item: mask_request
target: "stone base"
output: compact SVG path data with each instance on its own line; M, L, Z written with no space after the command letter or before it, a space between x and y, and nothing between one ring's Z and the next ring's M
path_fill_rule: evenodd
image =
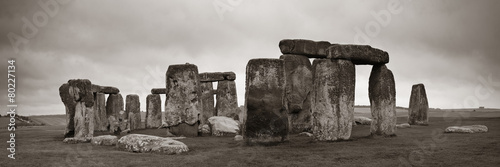
M177 136L194 137L198 136L198 128L199 124L197 123L194 124L196 125L189 125L185 123L182 123L176 126L172 126L168 128L169 132Z
M288 141L288 138L286 137L281 137L265 136L264 135L257 137L253 138L247 137L246 140L247 145L276 145L283 142Z

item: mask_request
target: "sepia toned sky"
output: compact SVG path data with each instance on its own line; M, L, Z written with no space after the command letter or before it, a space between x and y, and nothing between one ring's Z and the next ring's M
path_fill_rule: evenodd
M387 65L395 75L398 106L408 107L412 84L425 83L430 106L434 108L469 108L483 106L487 108L500 108L500 10L500 1L494 0L424 0L420 1L402 0L381 0L377 1L355 0L325 0L309 1L287 0L216 0L202 1L188 0L156 1L108 0L64 1L44 0L30 1L4 0L0 3L0 38L1 72L6 73L8 58L16 59L16 87L18 112L23 115L64 114L64 106L60 99L58 89L60 85L74 78L88 78L95 84L118 87L124 97L128 94L138 94L141 99L141 110L145 110L145 100L151 89L165 87L165 73L169 65L189 63L197 64L199 72L215 72L232 71L237 74L238 105L244 105L246 63L254 58L277 58L281 55L278 44L281 39L303 39L320 40L343 44L367 44L388 52L391 60ZM369 105L368 94L368 82L371 66L356 66L356 105ZM0 90L0 106L7 106L7 83L5 78Z

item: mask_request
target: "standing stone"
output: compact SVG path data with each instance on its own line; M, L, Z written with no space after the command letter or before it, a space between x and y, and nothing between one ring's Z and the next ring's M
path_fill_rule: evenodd
M172 133L179 133L175 135L193 136L197 136L198 132L198 124L200 111L202 108L200 100L201 95L200 84L197 66L192 64L184 64L180 65L170 65L166 73L166 86L167 92L165 108L165 117L166 125Z
M121 131L126 130L126 125L124 130L123 128L119 125L121 125L123 121L127 121L123 117L125 113L124 109L123 98L120 94L110 94L108 97L106 104L106 111L108 118L109 126L108 130L112 133L120 133Z
M72 98L72 100L76 103L75 107L74 126L74 138L89 138L93 137L94 129L94 115L93 110L94 100L92 91L92 85L90 81L86 79L77 79L68 81L69 87L69 94Z
M213 94L213 83L211 82L201 82L200 84L201 94L200 101L201 99L202 107L200 123L202 125L208 124L208 118L215 116L216 116L216 111L214 105L215 102Z
M157 128L161 126L162 122L161 103L161 98L159 94L150 94L149 96L148 94L146 101L146 118L145 123L146 121L146 128Z
M94 125L95 131L107 131L107 128L109 125L106 113L106 109L105 94L103 93L95 93L94 96L95 101L94 108Z
M410 99L409 110L408 123L411 125L428 125L428 112L429 108L428 101L424 85L422 84L417 84L412 86L412 90Z
M139 96L135 94L131 95L127 95L126 98L126 113L128 113L129 123L129 129L132 130L139 129L141 128L141 124L140 105Z
M258 143L272 143L285 141L288 137L288 118L286 109L284 105L285 82L284 75L284 61L277 59L253 59L248 62L246 70L246 93L245 97L247 116L245 125L244 135L249 144Z
M305 131L309 131L312 129L311 114L311 94L313 86L313 75L311 63L307 57L299 55L283 55L279 58L285 61L285 78L286 82L285 89L285 107L287 108L289 119L289 131L292 133L299 133Z
M64 136L65 138L74 136L74 120L76 103L73 99L73 98L69 93L69 84L65 83L59 87L59 92L61 99L65 106L66 116L66 126Z
M369 97L371 105L372 120L371 127L371 134L374 135L393 136L395 135L397 119L396 114L395 94L396 96L394 76L391 71L384 65L373 65L369 80Z
M237 98L236 85L234 81L225 80L223 81L219 81L217 86L216 103L216 108L217 116L224 116L232 118L235 120L239 119L239 110L237 102Z
M355 78L355 68L353 63L347 60L336 59L316 59L313 63L313 68L314 72L313 79L313 105L312 109L313 123L313 132L315 140L322 141L328 141L345 140L349 139L351 134L354 111Z

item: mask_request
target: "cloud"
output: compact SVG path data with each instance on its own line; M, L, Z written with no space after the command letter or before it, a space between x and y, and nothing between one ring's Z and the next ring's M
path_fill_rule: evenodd
M18 60L18 99L25 107L21 114L35 114L64 113L64 107L58 95L58 87L69 79L78 78L89 78L93 83L118 87L125 97L128 93L141 95L142 110L145 110L145 98L151 88L165 86L164 75L169 65L189 63L196 64L200 72L233 71L237 74L238 105L244 105L246 63L252 58L279 58L278 41L287 38L299 38L329 41L333 43L353 43L357 27L364 31L368 22L378 22L373 14L387 9L388 0L372 1L316 1L312 2L298 1L244 1L224 13L222 22L211 1L129 1L72 1L59 7L59 11L54 17L50 17L46 25L38 28L38 32L26 46L29 50L20 55L15 53L7 36L8 32L22 35L23 18L33 21L33 15L44 10L35 1L16 1L10 0L0 2L0 35L0 54L6 59L12 57ZM500 22L497 18L499 1L402 1L402 13L392 15L389 24L381 27L379 33L371 38L370 45L388 51L391 59L388 67L394 72L397 88L397 106L408 106L411 84L425 83L432 107L450 108L470 97L481 83L477 78L491 76L495 82L500 80L499 67ZM357 71L356 104L368 105L368 79L371 66L358 66ZM478 104L488 107L499 107L498 102L500 88L491 85L495 91L489 98L480 100ZM6 63L0 63L0 68L6 69ZM7 98L1 95L2 105ZM6 94L6 89L1 89L0 94Z

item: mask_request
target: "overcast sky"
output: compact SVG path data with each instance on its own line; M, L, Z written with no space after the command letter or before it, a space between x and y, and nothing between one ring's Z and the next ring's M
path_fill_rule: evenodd
M394 73L397 90L397 106L408 107L412 84L425 83L430 106L436 108L451 108L474 107L500 108L500 18L500 1L436 0L415 1L403 0L394 2L385 0L376 1L358 0L341 1L255 0L220 0L198 1L192 0L152 1L94 0L61 2L49 7L48 13L39 2L53 2L48 0L33 1L1 0L0 5L0 39L1 71L6 72L8 58L16 58L16 80L18 112L22 115L65 114L64 106L60 99L58 89L60 85L74 78L88 78L95 84L119 87L124 98L127 94L139 94L141 101L141 110L145 110L145 100L151 88L165 88L165 72L169 65L189 63L197 64L199 72L217 72L234 71L237 75L238 104L244 105L246 63L252 58L277 58L281 55L278 44L281 39L307 39L344 44L367 44L388 52L391 60L387 65ZM356 66L356 105L369 105L368 94L368 82L371 66ZM1 107L7 104L7 85L4 79L1 85Z

